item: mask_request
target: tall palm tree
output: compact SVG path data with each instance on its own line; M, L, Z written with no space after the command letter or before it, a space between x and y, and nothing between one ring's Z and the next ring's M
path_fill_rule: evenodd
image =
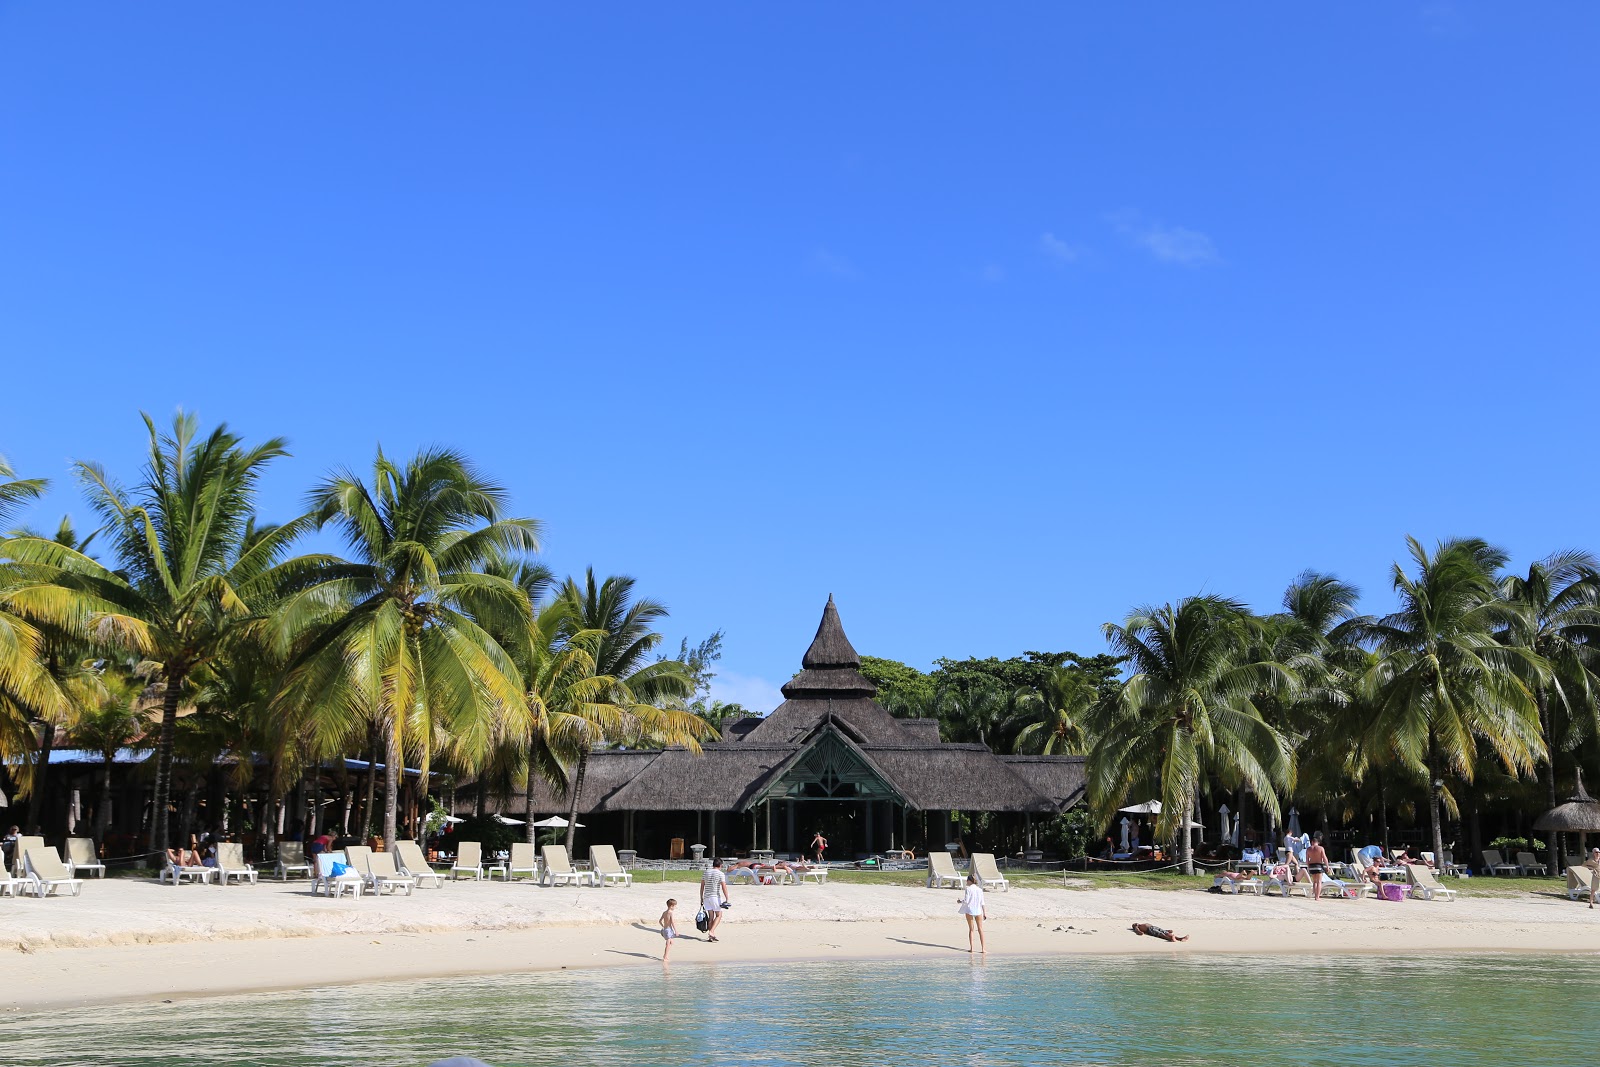
M1089 800L1096 817L1108 822L1116 807L1139 781L1158 780L1163 806L1157 832L1178 837L1184 872L1194 873L1189 828L1197 789L1207 773L1222 773L1247 784L1271 813L1278 810L1277 791L1289 785L1292 772L1287 742L1262 716L1253 699L1258 693L1292 689L1299 682L1293 671L1274 660L1257 658L1260 641L1253 620L1242 603L1214 596L1195 596L1169 606L1136 608L1122 624L1105 624L1104 631L1114 652L1127 658L1130 672L1118 701L1102 710L1087 764Z
M1026 721L1017 734L1013 751L1020 753L1077 755L1085 752L1088 740L1087 725L1101 694L1090 677L1081 671L1063 667L1052 669L1039 689L1025 691L1018 701L1019 713Z
M176 722L192 676L224 652L232 638L253 619L251 601L298 571L296 561L285 560L289 547L306 525L303 520L276 527L265 537L254 536L254 509L260 475L271 461L287 453L278 437L250 449L222 423L202 440L196 416L179 412L165 435L144 415L149 447L141 480L129 490L97 463L78 462L77 474L115 550L115 571L77 550L40 538L16 538L8 551L21 562L55 569L55 584L94 609L97 638L150 659L163 695L155 774L151 847L170 845L169 808Z
M294 668L283 696L288 705L316 706L319 731L348 734L361 723L376 722L384 732L385 784L383 834L388 847L395 847L401 770L408 750L420 758L424 789L434 746L450 746L455 764L471 766L487 752L506 716L519 723L525 715L521 678L511 655L479 620L531 616L528 592L512 579L484 568L538 548L539 521L506 515L507 492L481 475L463 454L450 450L423 450L402 467L379 450L368 482L347 470L336 472L314 489L310 498L318 522L338 529L355 559L320 558L306 587L285 597L274 626L281 648L294 651Z
M1517 610L1500 597L1496 574L1506 561L1505 553L1476 538L1441 541L1431 555L1414 537L1406 539L1415 575L1396 562L1391 579L1401 602L1397 611L1380 619L1362 622L1360 629L1380 655L1361 683L1365 697L1374 702L1379 743L1390 748L1402 764L1427 775L1434 854L1443 853L1441 808L1452 801L1444 786L1447 771L1472 781L1480 739L1511 772L1529 771L1545 755L1534 689L1548 681L1550 674L1540 655L1528 648L1502 643L1501 636L1517 622Z
M1549 665L1548 680L1537 682L1534 690L1545 753L1545 779L1547 810L1558 805L1555 760L1558 748L1570 748L1600 729L1600 564L1587 552L1563 551L1532 564L1525 575L1507 575L1501 583L1501 593L1517 614L1505 635L1510 642L1532 650ZM1558 870L1559 852L1556 834L1549 835L1550 870Z

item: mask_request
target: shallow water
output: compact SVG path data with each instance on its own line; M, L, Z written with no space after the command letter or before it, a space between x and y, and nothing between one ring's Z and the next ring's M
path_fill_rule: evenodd
M499 1067L559 1063L593 1066L826 1064L830 1067L974 1064L1171 1065L1436 1065L1577 1064L1589 1062L1600 1033L1593 1007L1600 992L1600 956L1438 956L1426 959L1194 957L997 957L983 963L943 958L834 964L681 966L667 975L655 967L367 985L47 1013L16 1018L4 1039L7 1064L249 1065L419 1065L449 1054L472 1054Z

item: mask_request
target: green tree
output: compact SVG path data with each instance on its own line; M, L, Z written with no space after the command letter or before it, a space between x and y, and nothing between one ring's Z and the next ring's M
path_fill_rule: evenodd
M1053 669L1040 688L1023 690L1018 707L1022 725L1016 736L1013 750L1019 753L1054 754L1082 754L1087 750L1089 721L1102 699L1101 691L1087 673L1059 667Z
M148 751L148 735L151 723L149 711L141 706L143 681L136 676L107 667L102 687L76 716L70 736L76 745L95 752L101 757L98 799L96 803L92 837L103 845L110 818L112 800L113 770L117 753L125 749L135 752Z
M1441 541L1431 555L1414 537L1406 540L1416 572L1413 576L1397 561L1392 568L1392 582L1400 601L1398 611L1360 627L1380 656L1363 681L1365 696L1375 703L1377 742L1390 748L1404 765L1427 775L1434 854L1443 850L1441 808L1456 805L1444 786L1447 771L1472 782L1480 739L1511 773L1530 771L1545 754L1534 688L1547 683L1551 675L1540 656L1529 648L1502 643L1501 636L1518 623L1518 611L1498 594L1497 574L1507 556L1478 538Z
M78 477L115 550L115 571L77 550L40 538L14 538L8 551L20 562L55 569L55 584L93 608L97 637L149 659L162 694L162 715L157 743L151 847L169 845L169 816L177 713L193 675L220 656L253 619L252 601L298 571L298 561L284 559L293 541L305 527L304 520L274 528L269 536L254 536L254 507L260 475L272 460L286 454L281 438L248 449L221 423L207 438L199 438L197 417L179 411L168 434L161 434L147 414L148 450L142 479L128 490L97 463L77 463Z
M860 673L877 686L876 701L892 714L901 717L922 717L933 713L931 708L936 688L934 680L931 676L899 661L871 656L861 656Z
M1206 774L1221 773L1242 780L1274 815L1278 810L1278 791L1290 785L1293 772L1286 740L1264 720L1253 699L1259 693L1292 689L1299 681L1289 667L1256 657L1260 644L1257 623L1240 602L1212 596L1195 596L1169 606L1136 608L1121 625L1109 623L1103 628L1115 654L1126 657L1131 672L1116 703L1100 707L1087 767L1089 801L1098 822L1105 825L1136 784L1157 781L1163 806L1157 832L1176 837L1185 874L1194 872L1189 828L1197 792Z
M306 568L304 587L284 598L274 624L280 648L294 656L280 707L313 706L321 733L347 737L370 721L383 730L385 773L383 834L388 848L395 845L400 777L407 751L418 754L425 784L435 744L450 746L455 764L472 765L488 753L498 730L520 730L525 707L522 680L512 657L477 619L530 618L532 608L525 587L491 568L509 557L538 550L539 522L506 515L506 490L484 478L462 454L449 450L423 450L402 467L379 450L368 482L347 470L337 471L311 491L314 516L343 535L353 560L320 557Z

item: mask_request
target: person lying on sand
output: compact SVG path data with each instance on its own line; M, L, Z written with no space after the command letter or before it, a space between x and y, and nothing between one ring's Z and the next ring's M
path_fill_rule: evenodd
M1180 936L1176 935L1170 930L1149 923L1133 923L1131 929L1138 935L1156 937L1171 942L1181 942L1189 940L1188 935Z

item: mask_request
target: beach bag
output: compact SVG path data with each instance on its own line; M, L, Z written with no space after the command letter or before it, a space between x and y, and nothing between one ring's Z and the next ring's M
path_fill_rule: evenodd
M695 920L696 929L701 932L708 932L710 924L708 914L703 907L697 913Z
M1391 882L1382 884L1379 888L1379 895L1381 899L1392 901L1401 901L1405 899L1406 894L1404 889L1398 885Z

